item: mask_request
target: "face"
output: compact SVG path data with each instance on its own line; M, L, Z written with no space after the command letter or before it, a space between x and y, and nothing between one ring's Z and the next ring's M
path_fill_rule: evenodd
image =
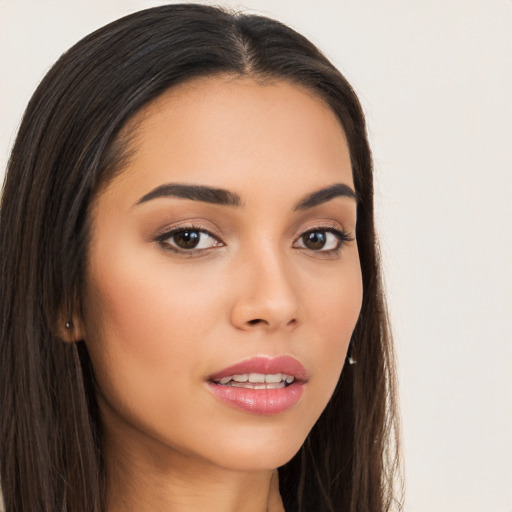
M127 167L101 192L93 203L82 329L100 388L99 401L107 438L128 439L162 458L184 458L219 467L243 470L275 468L285 463L296 453L332 395L342 369L349 340L360 311L362 288L358 249L355 239L356 209L349 152L342 127L331 110L310 92L285 82L259 84L249 79L219 77L192 81L167 92L129 122L135 131Z

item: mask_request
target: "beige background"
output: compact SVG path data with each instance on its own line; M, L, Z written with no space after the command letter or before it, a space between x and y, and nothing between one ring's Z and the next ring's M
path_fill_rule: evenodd
M250 0L238 4L283 20L311 37L337 64L357 89L366 110L376 167L378 214L392 318L396 334L402 410L408 512L512 512L512 177L512 2L508 0L448 0L420 1L370 0L302 1ZM0 166L3 170L22 111L43 73L67 47L98 26L135 10L164 2L135 0L60 0L0 0Z

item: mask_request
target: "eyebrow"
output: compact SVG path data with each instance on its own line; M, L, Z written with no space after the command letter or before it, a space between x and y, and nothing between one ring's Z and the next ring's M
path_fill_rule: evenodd
M346 197L358 201L357 195L352 188L345 184L337 183L314 192L306 196L297 203L294 209L297 210L305 210L329 201L334 198L339 197Z
M173 184L164 184L154 189L140 198L136 204L138 205L157 198L168 197L176 197L196 201L225 206L231 206L240 207L243 203L239 195L228 190L199 185ZM345 184L337 183L314 192L307 195L296 203L293 210L305 210L329 201L337 197L346 197L358 201L357 195L353 189Z
M165 184L154 189L142 197L136 204L140 204L157 198L166 197L175 197L192 200L227 206L241 206L242 202L240 196L236 194L223 189L214 188L206 186L178 184Z

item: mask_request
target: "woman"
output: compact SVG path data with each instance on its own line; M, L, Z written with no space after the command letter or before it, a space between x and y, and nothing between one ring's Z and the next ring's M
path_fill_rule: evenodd
M235 510L254 511L389 510L393 502L392 485L397 463L392 349L381 288L373 220L372 166L361 106L347 81L311 43L282 24L259 16L234 15L214 7L182 4L154 8L125 17L93 33L69 50L46 75L28 106L10 160L1 206L0 230L2 253L1 417L2 488L7 511Z

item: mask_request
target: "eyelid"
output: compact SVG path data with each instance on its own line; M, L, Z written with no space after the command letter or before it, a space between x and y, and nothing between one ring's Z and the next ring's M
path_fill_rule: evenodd
M298 239L305 234L309 232L316 231L326 231L342 235L348 239L354 239L347 229L344 228L339 222L331 221L320 221L300 230L300 234L295 238Z
M320 232L328 232L333 234L338 238L339 242L338 246L336 248L327 250L315 250L304 247L298 247L299 249L314 253L326 255L339 253L339 252L346 243L354 241L354 237L338 223L331 222L329 223L315 225L302 230L298 236L294 239L293 244L294 246L305 234L317 231Z
M211 228L201 221L186 221L174 226L168 226L153 237L153 241L159 243L164 249L173 251L179 254L190 255L207 251L212 248L225 246L225 243L219 235L212 231L219 231ZM294 248L326 256L339 253L342 248L345 244L354 240L355 238L337 222L325 222L303 228L293 241L292 245ZM203 233L218 242L210 247L183 249L166 241L171 238L176 234L188 230ZM307 234L315 231L332 233L338 239L338 243L337 247L325 250L321 249L316 250L303 246L297 247L297 243Z
M158 234L152 239L167 250L171 250L177 253L190 255L197 252L202 252L214 247L220 247L225 245L222 239L217 235L213 233L211 228L207 228L201 222L184 222L184 223L169 227L168 227L159 234ZM219 243L207 248L199 248L183 249L166 241L171 238L176 234L187 230L190 231L194 231L205 234Z

